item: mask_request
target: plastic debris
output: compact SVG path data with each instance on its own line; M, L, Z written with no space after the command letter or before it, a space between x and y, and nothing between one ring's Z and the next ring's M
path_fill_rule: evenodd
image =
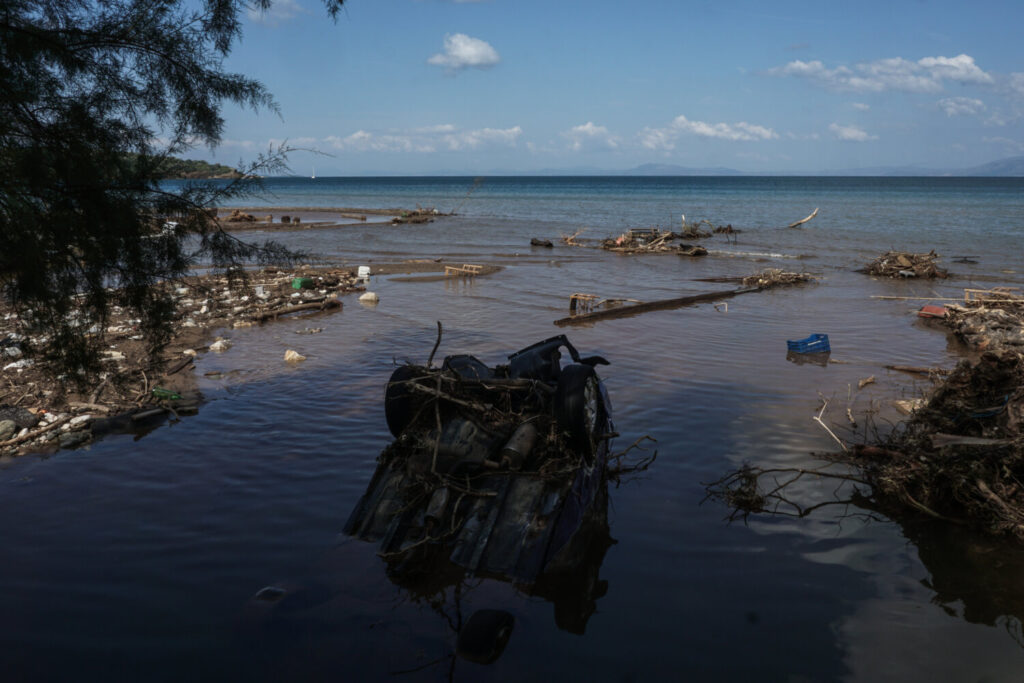
M788 340L787 345L788 351L799 353L813 353L830 352L830 346L829 339L827 334L813 334L806 338L799 340Z
M182 396L176 392L159 387L154 387L151 392L154 398L165 400L181 400Z
M219 352L223 352L227 350L231 347L231 341L224 339L220 339L209 346L209 351Z

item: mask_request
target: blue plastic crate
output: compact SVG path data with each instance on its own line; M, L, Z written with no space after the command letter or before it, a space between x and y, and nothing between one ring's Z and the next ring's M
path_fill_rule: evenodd
M828 335L824 334L813 334L806 338L799 340L791 340L787 341L788 350L798 353L807 353L830 352L830 347Z

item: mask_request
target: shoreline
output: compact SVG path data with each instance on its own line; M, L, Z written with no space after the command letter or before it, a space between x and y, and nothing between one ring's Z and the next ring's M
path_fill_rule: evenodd
M0 339L4 340L0 377L7 385L0 388L0 425L11 419L17 425L13 432L0 428L0 458L78 448L111 432L147 432L168 419L197 414L204 400L199 388L194 359L201 354L226 350L231 343L218 333L300 318L307 319L343 310L342 296L366 292L354 266L301 266L285 269L270 267L250 272L246 288L232 291L222 276L196 275L174 284L179 316L167 345L152 354L124 311L113 311L107 326L103 364L109 364L90 389L79 390L72 384L55 383L44 362L22 356L15 343L6 343L18 339L17 318L0 318ZM446 267L463 265L437 258L370 264L372 276L400 275L395 280L429 282L455 278L445 274ZM503 267L486 263L474 277L482 277L501 271ZM293 286L298 279L304 286L298 289Z
M105 334L102 364L110 368L99 373L95 386L81 390L72 383L55 383L44 361L23 357L16 342L5 345L1 376L7 384L0 396L0 457L80 447L107 433L149 431L169 416L196 415L203 400L195 373L194 359L201 353L222 351L231 344L214 332L251 327L276 320L279 315L320 313L343 308L339 296L366 291L358 284L354 269L302 266L289 269L267 268L249 273L249 282L244 288L231 290L222 276L191 276L172 285L178 309L170 340L161 348L152 352L134 323L122 309L112 311ZM16 317L11 314L0 327L5 341L21 339ZM302 288L292 288L294 281L301 281ZM16 423L12 434L7 420Z

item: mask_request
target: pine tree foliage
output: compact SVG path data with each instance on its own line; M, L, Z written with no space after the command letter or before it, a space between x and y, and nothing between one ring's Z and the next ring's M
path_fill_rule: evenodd
M259 181L252 176L283 170L286 150L275 148L240 170L246 177L233 182L186 184L172 191L155 180L167 158L199 145L217 146L225 124L220 109L226 104L277 111L272 95L256 79L224 70L224 59L241 33L241 13L251 5L238 0L5 0L0 6L0 296L19 314L24 330L47 343L34 351L47 354L67 371L93 368L109 314L115 304L130 311L155 347L167 341L175 308L163 283L182 277L199 260L237 277L246 263L281 261L291 254L275 243L251 244L236 239L221 230L208 209L227 198L254 191ZM345 0L324 0L328 14L334 18ZM271 0L255 0L256 8L268 10Z

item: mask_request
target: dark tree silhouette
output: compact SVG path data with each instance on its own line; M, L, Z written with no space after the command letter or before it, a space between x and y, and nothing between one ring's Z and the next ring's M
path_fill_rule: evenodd
M251 6L267 11L272 0L12 0L0 4L0 288L4 302L18 314L23 333L46 342L25 350L50 358L56 367L80 381L94 365L107 318L114 305L128 310L155 347L168 340L174 308L165 282L182 277L198 258L212 263L216 269L238 278L245 263L285 260L290 252L273 243L253 244L239 241L222 230L207 209L225 198L252 191L259 181L255 176L283 169L286 149L272 149L241 170L247 176L231 183L199 183L169 192L155 180L167 158L199 145L216 146L223 131L222 105L229 103L277 112L272 96L257 80L224 70L223 61L242 32L240 12ZM335 18L345 0L324 0L328 15Z

